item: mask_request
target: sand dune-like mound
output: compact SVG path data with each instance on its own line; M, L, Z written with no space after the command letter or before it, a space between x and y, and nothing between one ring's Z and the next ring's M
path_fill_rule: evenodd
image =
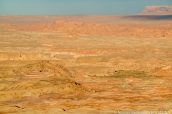
M30 73L38 72L36 74L39 72L42 73L42 72L46 73L44 72L52 73L52 77L53 76L57 77L58 75L58 78L65 78L67 79L72 78L72 73L67 69L63 66L56 63L57 62L46 61L42 61L37 63L31 64L29 64L25 66L22 66L22 67L15 70L13 70L17 73L19 74L17 75L22 75L20 76Z
M41 61L32 64L28 64L17 68L12 68L10 71L9 68L6 72L6 70L1 71L1 80L7 80L3 82L5 83L1 83L0 92L1 98L0 96L0 101L8 101L12 99L20 99L24 97L39 97L43 95L52 94L61 94L83 92L87 90L79 83L74 80L73 75L68 69L61 65L57 64L57 62L53 61Z

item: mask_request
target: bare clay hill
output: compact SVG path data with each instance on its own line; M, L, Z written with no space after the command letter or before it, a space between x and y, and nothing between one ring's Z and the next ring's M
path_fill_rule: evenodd
M144 20L139 14L139 18L134 16L127 17L105 16L66 16L62 17L50 16L1 16L0 19L0 113L5 114L66 114L70 113L77 114L99 113L108 114L112 114L118 111L155 111L168 111L170 114L172 107L172 33L172 23L171 19L156 19L147 17Z

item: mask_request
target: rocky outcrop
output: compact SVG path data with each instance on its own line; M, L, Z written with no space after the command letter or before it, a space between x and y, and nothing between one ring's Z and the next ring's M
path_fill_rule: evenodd
M147 6L141 14L148 15L172 15L172 6Z

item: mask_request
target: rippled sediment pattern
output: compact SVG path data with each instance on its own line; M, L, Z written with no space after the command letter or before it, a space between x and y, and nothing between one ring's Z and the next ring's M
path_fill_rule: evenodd
M12 25L14 29L3 27L0 30L0 113L33 114L31 113L41 114L48 113L52 114L61 113L113 113L118 110L125 111L166 111L172 109L172 42L171 33L169 33L170 23L165 21L166 22L146 23L146 25L137 23L137 26L133 26L127 37L127 31L125 35L121 33L110 35L106 34L102 35L95 32L98 35L87 34L90 30L88 25L86 30L87 32L80 32L81 29L74 29L79 24L69 23L65 23L64 27L70 27L68 28L59 28L64 32L54 32L50 31L42 32L38 32L31 31L38 28L34 28L31 30L21 30ZM133 29L139 30L134 34L129 34ZM74 35L72 34L78 30L79 30L79 35ZM150 27L144 35L144 30L149 26ZM125 22L125 27L129 28L128 22ZM163 27L154 29L153 24L157 27ZM137 29L139 26L145 29ZM106 27L104 28L100 28L102 32ZM72 29L73 24L76 25Z

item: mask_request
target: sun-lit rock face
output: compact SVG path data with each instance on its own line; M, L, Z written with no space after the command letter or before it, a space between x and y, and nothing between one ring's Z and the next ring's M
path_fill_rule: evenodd
M149 15L172 15L172 6L149 6L145 7L145 8L142 14Z

